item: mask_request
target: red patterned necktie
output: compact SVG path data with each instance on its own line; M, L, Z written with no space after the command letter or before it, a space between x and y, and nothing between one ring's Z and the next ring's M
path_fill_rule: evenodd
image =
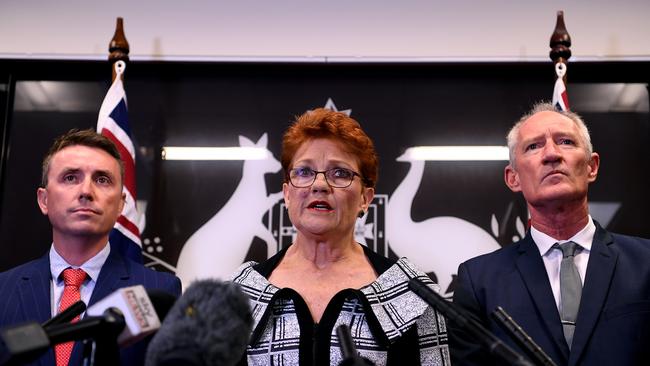
M80 300L80 287L87 275L82 269L76 269L68 268L63 271L63 277L65 285L58 311L61 312L76 302ZM69 361L74 344L74 342L66 342L55 346L56 364L58 366L67 366ZM71 321L75 322L79 320L79 315Z

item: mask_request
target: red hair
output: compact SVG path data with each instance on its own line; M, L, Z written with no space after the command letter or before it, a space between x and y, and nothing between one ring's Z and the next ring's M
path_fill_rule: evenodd
M283 137L281 163L285 173L285 182L293 157L300 146L307 141L318 138L325 138L341 143L347 151L357 157L363 182L366 187L374 188L378 177L378 158L372 141L362 129L358 122L344 113L332 111L323 107L306 112L297 118L285 133Z

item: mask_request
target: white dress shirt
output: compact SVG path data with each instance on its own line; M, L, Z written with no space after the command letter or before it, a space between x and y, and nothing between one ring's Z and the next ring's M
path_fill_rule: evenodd
M70 267L75 269L80 268L86 272L87 276L80 289L81 300L88 305L90 299L102 267L110 253L110 245L108 242L103 249L94 256L80 266L73 266L67 263L58 253L52 244L49 254L51 275L51 308L52 316L57 315L59 306L65 285L62 274L64 270Z
M564 243L570 241L577 243L579 247L574 257L574 261L581 279L583 286L593 239L596 231L596 227L590 215L586 226L572 237L567 240L560 240L553 238L531 226L531 236L538 248L543 260L557 307L560 309L560 266L563 255L561 250L551 248L556 243Z

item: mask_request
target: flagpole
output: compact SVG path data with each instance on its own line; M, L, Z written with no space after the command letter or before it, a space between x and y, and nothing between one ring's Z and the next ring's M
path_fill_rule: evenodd
M100 107L97 124L97 131L112 141L120 153L124 167L122 181L125 200L124 207L113 229L109 235L111 250L116 250L125 257L137 262L143 263L142 252L141 233L144 229L145 223L145 216L140 214L137 209L136 182L136 150L133 141L128 116L128 111L126 95L123 84L123 76L129 56L129 45L124 34L122 18L118 17L115 33L109 45L109 55L108 60L112 70L112 83Z
M571 56L571 38L566 28L563 15L564 15L562 10L557 12L556 26L550 40L550 46L551 50L549 55L554 64L563 63L567 66L568 60ZM565 72L563 76L563 81L566 86L567 80L567 73Z
M116 73L114 65L116 61L124 61L126 64L129 60L130 47L124 33L123 22L123 17L117 17L116 27L114 35L109 44L109 55L108 59L111 66L112 72L112 81L114 81L116 77ZM124 75L122 72L122 80L124 80Z
M566 85L568 66L568 60L571 56L571 39L564 24L563 11L558 11L557 14L556 26L550 40L550 44L551 50L549 55L554 63L556 77L553 92L552 102L558 111L568 111L570 108L568 95Z

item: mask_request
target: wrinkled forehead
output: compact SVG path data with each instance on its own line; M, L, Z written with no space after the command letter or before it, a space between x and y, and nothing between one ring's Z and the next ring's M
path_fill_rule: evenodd
M550 111L543 111L535 114L523 122L518 132L518 140L522 141L544 135L548 133L553 134L563 134L576 136L580 135L578 125L571 119L561 114Z
M342 141L330 138L315 138L304 141L297 150L292 160L292 165L301 161L309 161L313 162L322 161L330 161L347 163L349 165L353 168L359 168L359 160Z
M83 145L73 145L64 148L54 154L52 157L50 165L50 171L55 172L64 169L73 169L109 172L120 178L120 166L118 161L107 152L99 148L85 146Z

